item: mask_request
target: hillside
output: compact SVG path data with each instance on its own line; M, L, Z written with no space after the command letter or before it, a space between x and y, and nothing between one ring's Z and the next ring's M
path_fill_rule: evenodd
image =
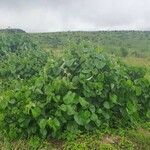
M84 41L92 43L93 46L98 47L103 50L113 54L113 53L117 55L121 55L124 50L128 51L129 55L135 56L138 57L150 57L150 32L148 31L98 31L96 32L66 32L46 33L40 33L30 34L36 42L43 47L48 48L52 47L53 48L60 48L60 49L64 47L70 42L80 43L80 42Z

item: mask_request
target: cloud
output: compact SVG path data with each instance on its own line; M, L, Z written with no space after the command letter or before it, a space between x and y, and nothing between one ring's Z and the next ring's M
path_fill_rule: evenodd
M150 18L149 14L150 14L150 0L31 0L6 0L4 1L0 0L0 16L0 27L4 28L9 26L13 28L21 28L29 32L42 32L72 30L108 30L106 29L113 30L121 29L132 30L146 30L150 29L150 21L149 23Z

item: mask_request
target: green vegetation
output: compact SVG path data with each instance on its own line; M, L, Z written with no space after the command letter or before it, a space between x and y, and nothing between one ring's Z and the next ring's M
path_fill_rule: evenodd
M137 55L133 56L133 50L128 50L123 47L130 41L124 40L119 46L119 51L114 51L114 56L110 50L105 50L107 44L110 48L113 44L113 35L119 36L118 40L128 35L130 37L138 35L149 38L148 32L99 32L85 33L79 32L63 33L31 34L14 32L14 33L2 33L0 35L0 119L1 139L0 146L10 150L15 145L13 140L17 140L16 143L21 142L18 147L23 146L27 149L57 148L66 149L88 149L136 149L137 146L140 150L149 148L150 140L149 132L150 106L150 91L149 68L138 65L130 65L126 63L127 59L135 57L139 59L149 59L149 51L136 50ZM98 44L99 34L102 34L102 40L107 41L103 46ZM139 130L138 125L144 122L148 125L142 126ZM124 57L119 60L116 56ZM67 43L69 38L72 38L69 43ZM114 43L113 48L118 47ZM109 37L112 37L112 44ZM86 34L87 40L84 39ZM47 141L52 138L51 142ZM134 43L132 38L132 44Z
M27 33L23 30L19 29L12 29L8 28L6 29L0 29L0 33Z
M52 48L56 49L61 49L65 47L71 42L79 43L83 41L88 42L89 42L95 47L102 49L107 52L111 54L114 54L118 56L121 56L123 50L124 51L125 50L129 57L130 56L141 58L145 57L150 58L150 32L148 31L100 31L98 32L68 32L48 33L40 33L30 34L35 41L42 47L46 49Z
M0 77L3 78L27 78L32 76L39 72L40 68L43 66L46 61L46 54L37 47L31 40L29 36L25 34L13 33L9 34L5 33L7 34L2 34L0 37L0 57L1 61L0 66L1 70L0 73Z
M117 133L113 131L107 130L100 131L93 133L89 134L84 134L80 135L77 139L67 141L52 139L47 139L45 140L35 136L28 138L30 139L24 140L26 139L21 139L13 141L9 141L6 139L1 138L0 145L1 149L8 150L22 149L27 150L31 149L32 150L51 150L49 149L56 150L61 150L59 149L66 150L96 150L145 150L149 150L150 140L150 136L149 132L145 129L139 129L141 128L134 130L125 130L119 129Z

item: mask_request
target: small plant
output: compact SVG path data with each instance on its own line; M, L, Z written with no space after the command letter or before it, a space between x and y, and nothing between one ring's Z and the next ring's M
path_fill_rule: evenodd
M28 142L29 148L32 150L37 150L42 144L41 145L42 141L39 137L33 136L35 137L31 137Z
M103 144L100 146L100 150L117 150L110 144Z

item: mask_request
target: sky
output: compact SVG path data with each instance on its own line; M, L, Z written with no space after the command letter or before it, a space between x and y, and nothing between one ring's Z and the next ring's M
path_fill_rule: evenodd
M14 28L20 28L28 32L45 32L66 31L74 31L79 30L89 31L100 30L150 30L150 0L0 0L0 28L8 28L6 27Z

